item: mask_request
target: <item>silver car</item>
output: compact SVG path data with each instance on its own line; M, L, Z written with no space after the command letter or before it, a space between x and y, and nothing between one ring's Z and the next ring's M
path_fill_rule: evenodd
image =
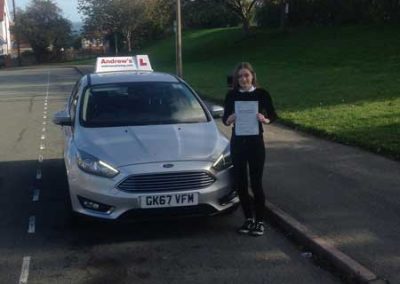
M65 109L54 115L53 122L62 127L65 138L64 149L64 158L67 171L72 210L77 213L105 219L137 218L141 216L158 215L212 215L237 208L238 199L231 183L231 174L232 168L229 149L229 142L219 131L213 118L221 114L223 108L216 106L207 106L192 89L182 80L174 75L156 72L111 72L109 73L94 73L83 76L76 84Z

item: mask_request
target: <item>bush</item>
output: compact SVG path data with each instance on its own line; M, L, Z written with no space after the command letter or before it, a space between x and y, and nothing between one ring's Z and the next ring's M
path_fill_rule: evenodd
M255 19L256 21L258 26L263 27L272 27L274 28L279 27L280 24L281 10L280 6L276 4L272 3L264 4L261 8L257 9Z
M286 0L289 4L289 13L288 17L289 23L293 26L313 24L311 25L333 25L348 24L371 23L400 23L400 1L394 0L381 0L377 1L363 0L315 0L311 1L307 0ZM277 27L280 23L281 13L281 5L282 1L269 1L257 9L256 17L257 23L261 26Z

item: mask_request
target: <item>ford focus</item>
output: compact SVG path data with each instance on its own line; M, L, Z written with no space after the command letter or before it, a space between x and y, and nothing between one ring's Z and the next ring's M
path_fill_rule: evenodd
M179 216L196 215L213 215L236 208L238 203L237 195L233 189L231 175L232 167L229 149L229 142L218 130L214 118L222 114L223 108L213 105L206 105L191 87L180 78L170 74L152 71L147 56L128 58L114 58L110 60L98 59L98 72L84 75L75 85L65 108L53 116L53 123L62 126L64 138L64 158L67 174L72 211L88 216L107 219L133 218L152 215L175 215ZM129 66L128 70L124 70L124 65Z

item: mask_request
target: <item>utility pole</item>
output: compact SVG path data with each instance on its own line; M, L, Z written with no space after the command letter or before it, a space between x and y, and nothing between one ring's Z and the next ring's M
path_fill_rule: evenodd
M17 46L17 54L18 66L21 66L20 48L19 36L19 32L17 31L16 31L15 35ZM17 20L16 15L16 9L15 0L13 0L12 2L13 4L13 6L14 26Z
M287 22L287 20L289 12L289 4L288 0L283 0L281 3L281 19L280 28L281 30L285 30Z
M117 57L119 52L118 47L118 36L116 32L114 32L114 36L115 50L115 54Z
M176 0L176 73L179 77L183 78L182 61L182 44L181 25L182 27L181 18L181 2L180 0Z

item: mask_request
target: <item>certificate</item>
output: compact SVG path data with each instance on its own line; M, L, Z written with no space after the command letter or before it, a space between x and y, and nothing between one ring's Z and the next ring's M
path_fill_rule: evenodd
M257 119L258 107L258 101L235 101L235 112L236 116L235 125L235 133L237 136L252 135L259 135L259 124Z

